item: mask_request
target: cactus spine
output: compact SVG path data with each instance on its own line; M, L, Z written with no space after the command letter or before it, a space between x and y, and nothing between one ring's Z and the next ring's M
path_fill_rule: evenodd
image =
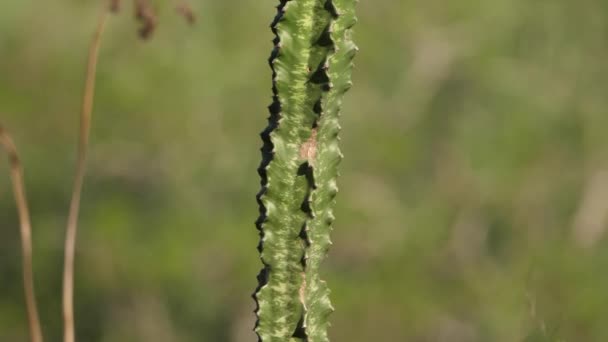
M262 342L309 341L327 341L328 316L333 310L329 298L329 288L319 277L320 266L331 243L330 236L337 185L338 165L342 157L338 146L339 112L343 95L351 87L352 60L357 49L351 39L351 29L356 21L354 10L356 0L281 0L271 27L275 35L274 46L269 62L273 72L273 102L270 106L269 126L262 132L262 162L259 169L262 187L258 197L260 216L256 223L261 235L259 249L264 267L258 277L259 284L255 294L257 321L255 331Z

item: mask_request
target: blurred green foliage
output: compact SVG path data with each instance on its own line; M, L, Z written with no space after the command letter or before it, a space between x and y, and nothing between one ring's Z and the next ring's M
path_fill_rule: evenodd
M608 81L608 2L555 0L419 1L409 0L361 1L356 39L361 51L343 113L341 184L332 250L324 268L336 309L330 333L334 341L492 342L533 341L608 341L608 305L608 247L603 232L608 227ZM237 2L200 0L193 3L200 20L191 29L163 1L159 30L152 41L140 42L129 9L112 19L101 54L89 170L85 188L77 258L76 311L79 340L89 342L254 341L252 293L259 268L255 221L260 139L270 101L270 72L266 61L271 48L269 25L276 2L247 0ZM63 236L75 156L80 99L88 42L97 20L97 1L0 1L0 121L12 131L24 161L33 216L37 289L47 341L61 340L60 288ZM27 331L21 287L18 224L7 175L0 178L0 341L23 342ZM7 165L2 159L0 171L6 175Z

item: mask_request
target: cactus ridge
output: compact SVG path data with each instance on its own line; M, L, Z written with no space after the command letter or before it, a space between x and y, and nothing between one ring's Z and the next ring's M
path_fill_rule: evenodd
M281 0L271 27L274 34L274 46L269 61L272 70L273 96L267 128L262 132L262 162L258 169L261 179L261 189L257 196L260 213L256 225L260 233L259 249L264 267L258 276L258 286L255 293L257 319L255 330L260 341L327 341L328 316L332 311L327 285L320 279L319 270L331 242L329 237L334 216L332 210L337 192L337 167L343 157L338 147L339 111L342 96L350 87L350 76L355 48L351 39L351 29L355 22L354 0Z

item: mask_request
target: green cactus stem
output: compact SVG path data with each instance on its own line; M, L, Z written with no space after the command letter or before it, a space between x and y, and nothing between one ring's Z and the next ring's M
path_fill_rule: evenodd
M275 35L274 46L269 62L273 72L273 102L270 106L269 126L262 132L262 162L259 168L262 188L257 197L260 208L260 217L256 223L261 237L258 247L264 267L258 277L258 287L255 293L257 321L255 330L261 342L306 341L327 341L328 316L333 310L329 298L329 289L319 275L321 263L331 245L330 232L334 218L333 211L337 189L338 166L342 157L339 147L339 113L343 95L351 86L352 60L357 49L351 38L351 29L355 23L355 0L281 0L271 28Z

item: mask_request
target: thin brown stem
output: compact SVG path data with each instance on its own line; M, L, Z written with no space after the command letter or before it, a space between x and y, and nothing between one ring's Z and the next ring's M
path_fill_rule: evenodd
M43 342L43 337L36 302L33 275L31 222L24 182L23 170L21 164L15 145L11 137L0 124L0 144L6 151L9 157L11 176L15 200L19 216L22 251L22 267L25 297L30 333L30 338L32 342Z
M104 10L99 21L96 32L93 38L89 52L81 115L80 134L78 145L78 152L74 182L72 195L69 212L65 241L65 251L63 281L63 308L64 330L64 342L75 342L75 330L73 298L74 288L74 267L76 238L81 196L86 168L86 161L90 132L91 121L94 97L97 63L101 41L108 17L108 12Z

